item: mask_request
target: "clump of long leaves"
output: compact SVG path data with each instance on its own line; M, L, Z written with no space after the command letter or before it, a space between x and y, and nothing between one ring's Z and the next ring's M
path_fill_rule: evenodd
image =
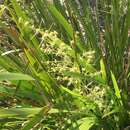
M20 129L24 130L35 129L41 129L78 130L101 129L108 130L129 128L130 115L129 114L128 97L126 89L122 89L122 94L118 85L118 79L121 87L123 87L124 81L128 81L124 84L128 87L127 82L129 82L129 65L128 63L124 70L124 53L128 48L128 36L130 8L129 1L125 1L126 5L121 4L122 0L102 1L96 4L95 8L96 12L92 13L88 2L84 0L82 2L67 0L63 2L54 0L53 4L43 0L36 0L32 1L31 6L28 6L21 8L20 3L15 0L13 0L1 7L0 15L1 15L0 25L2 38L0 39L2 43L0 47L0 65L1 69L0 78L0 97L3 108L0 108L0 125L1 129ZM103 32L101 28L100 15L103 14ZM94 50L96 58L91 60L92 50ZM28 11L22 11L25 7ZM117 82L115 77L118 77Z

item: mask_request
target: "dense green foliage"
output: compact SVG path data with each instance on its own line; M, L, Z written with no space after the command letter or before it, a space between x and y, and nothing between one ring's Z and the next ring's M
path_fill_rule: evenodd
M5 0L3 4L0 7L0 107L0 129L3 130L59 130L128 130L130 126L130 97L129 93L130 73L129 69L130 51L129 43L130 43L129 31L130 25L130 1L124 0L97 0L94 7L90 6L89 0L64 0L64 2L57 0L31 0L20 1L16 0Z

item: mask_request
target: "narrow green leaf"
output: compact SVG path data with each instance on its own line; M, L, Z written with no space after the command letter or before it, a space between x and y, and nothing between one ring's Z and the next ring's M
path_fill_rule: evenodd
M3 73L0 73L0 81L5 80L35 80L30 76L25 74L17 73L1 72Z
M107 81L107 76L105 66L102 58L100 61L100 63L101 71L103 80L104 80L106 84Z
M33 107L35 108L11 108L7 109L3 108L0 108L0 118L13 118L11 117L16 118L17 117L22 118L26 118L30 116L32 116L38 113L42 108L37 108Z
M49 5L49 9L52 14L64 28L71 38L73 38L73 28L72 27L62 15L55 7L54 5Z
M120 91L115 77L113 73L112 72L111 70L111 76L114 88L115 92L115 96L116 95L118 99L121 99Z
M72 91L65 87L61 86L62 89L71 95L78 98L78 97L81 98L83 97L79 94Z
M85 117L87 118L83 118L83 122L82 123L79 127L79 130L89 130L96 122L96 121L95 117Z
M21 17L25 20L27 20L26 14L22 11L20 6L16 0L13 0L11 1L16 14L17 14L18 17Z

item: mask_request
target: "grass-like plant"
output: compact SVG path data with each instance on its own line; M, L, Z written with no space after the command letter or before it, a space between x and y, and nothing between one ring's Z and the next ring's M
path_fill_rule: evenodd
M26 6L20 1L12 0L10 2L6 0L3 6L1 6L0 15L1 17L0 24L2 39L0 36L0 71L0 99L3 107L0 108L0 129L17 129L28 130L32 129L63 130L114 130L129 129L130 116L129 111L129 97L128 92L129 76L129 37L128 33L130 24L130 5L129 1L118 0L100 0L96 2L94 8L91 9L89 1L83 0L82 1L66 0L62 2L59 0L54 0L53 3L45 0L34 0ZM124 53L128 53L128 54L125 58Z

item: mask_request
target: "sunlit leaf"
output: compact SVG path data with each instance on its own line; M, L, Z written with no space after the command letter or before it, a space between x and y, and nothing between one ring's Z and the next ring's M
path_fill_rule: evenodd
M5 80L35 80L30 76L25 74L17 73L1 72L0 75L0 81Z
M114 88L115 92L115 96L116 94L117 98L121 99L120 90L117 83L116 79L113 73L112 72L111 70L111 76Z

